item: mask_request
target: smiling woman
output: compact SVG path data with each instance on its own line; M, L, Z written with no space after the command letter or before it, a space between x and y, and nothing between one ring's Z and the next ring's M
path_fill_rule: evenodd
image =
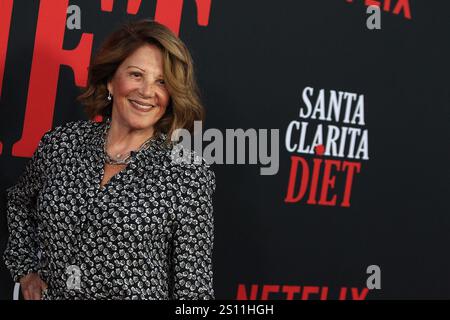
M150 137L154 135L154 127L165 113L170 99L170 95L164 82L163 71L163 59L161 49L154 45L142 45L122 62L114 74L113 78L107 83L108 90L113 99L112 118L111 130L107 148L108 154L115 154L117 159L142 145L142 138L133 142L125 141L124 137L128 132L133 131L139 133L135 136Z
M127 24L107 38L95 56L89 70L88 88L77 99L86 106L86 111L91 118L98 115L107 116L111 115L115 100L120 104L135 101L135 106L142 105L147 106L160 99L169 97L166 107L166 111L155 125L155 130L166 133L168 142L173 131L178 128L186 128L192 132L194 120L204 120L204 110L199 98L199 93L195 78L192 58L186 46L166 27L156 22L147 20ZM162 103L167 102L163 99Z
M8 189L8 224L10 234L4 256L5 262L15 281L20 281L24 299L214 299L212 264L213 232L213 216L212 195L215 189L215 176L205 161L193 164L172 162L171 151L175 145L169 139L175 129L193 129L194 121L203 119L203 108L199 100L191 56L183 43L166 27L149 19L128 23L110 35L99 49L90 66L88 85L79 97L90 117L103 116L103 122L76 121L58 127L45 134L17 184Z
M113 79L107 83L108 90L114 99L113 118L117 117L118 122L130 128L141 129L153 129L153 127L164 114L169 103L170 96L164 82L163 71L163 59L161 50L157 47L153 45L143 45L130 55L119 67L115 73ZM150 132L149 137L154 133Z

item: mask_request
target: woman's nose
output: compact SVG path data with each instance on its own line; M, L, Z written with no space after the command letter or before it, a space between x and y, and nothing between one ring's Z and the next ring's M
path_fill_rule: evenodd
M147 82L143 82L141 87L139 91L142 96L146 98L152 98L154 97L156 93L155 88L153 84Z

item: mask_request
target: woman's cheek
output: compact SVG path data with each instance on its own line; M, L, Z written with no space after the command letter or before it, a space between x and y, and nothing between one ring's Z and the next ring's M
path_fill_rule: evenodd
M162 118L165 113L165 112L167 108L168 107L162 107L159 109L161 109L158 115L158 120Z

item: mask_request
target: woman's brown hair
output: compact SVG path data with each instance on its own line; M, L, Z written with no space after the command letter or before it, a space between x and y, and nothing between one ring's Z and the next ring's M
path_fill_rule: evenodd
M156 21L146 19L132 22L128 22L108 36L95 55L89 67L88 84L83 93L76 99L85 106L85 110L90 118L100 115L107 116L111 114L112 108L112 102L107 100L108 92L106 83L113 78L114 74L122 62L137 49L146 44L153 44L161 49L163 56L163 75L170 97L170 102L165 113L155 126L156 131L167 134L168 141L175 129L184 128L192 132L195 120L204 120L204 109L200 101L199 92L194 73L194 67L191 55L182 41L169 29Z

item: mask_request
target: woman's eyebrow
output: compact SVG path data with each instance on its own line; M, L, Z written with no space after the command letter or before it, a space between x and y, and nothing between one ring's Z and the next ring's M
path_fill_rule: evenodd
M146 71L143 69L139 67L133 65L129 65L127 68L127 69L132 67L137 68L141 70L145 73Z
M129 65L127 68L127 69L132 67L137 68L141 70L145 73L146 71L143 69L139 67L133 65ZM156 77L159 78L163 78L165 77L161 74L160 74Z

